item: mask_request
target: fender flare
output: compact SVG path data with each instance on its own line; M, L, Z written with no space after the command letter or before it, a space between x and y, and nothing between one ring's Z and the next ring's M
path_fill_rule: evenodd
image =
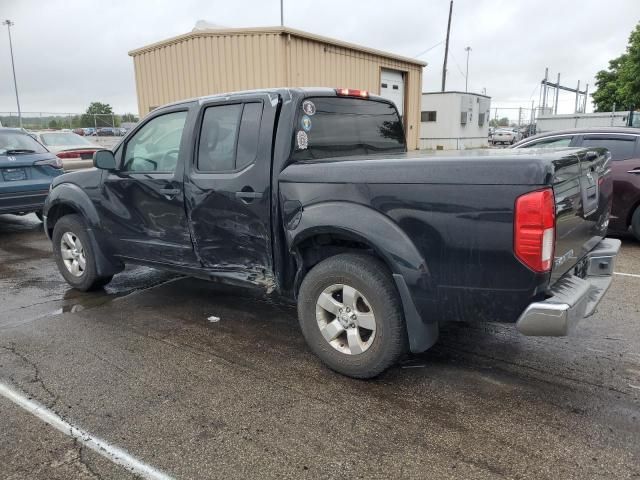
M96 209L89 197L79 186L69 183L62 183L54 188L49 194L46 201L43 209L44 221L44 227L46 234L50 237L50 229L48 225L48 219L50 212L55 211L58 207L65 206L69 207L78 212L84 219L87 224L87 231L95 257L97 274L102 277L106 277L111 276L123 270L124 265L105 254L105 249L96 235L96 229L100 229L100 218Z
M47 198L43 211L44 216L48 217L51 210L63 205L69 206L80 213L85 219L89 227L94 228L100 226L100 219L96 209L89 197L79 186L71 183L62 183L52 189Z
M335 233L361 242L372 248L389 267L402 302L411 352L422 352L432 346L438 338L438 323L436 318L422 318L411 294L411 288L431 288L431 277L426 260L400 226L389 217L367 206L349 202L332 201L315 204L301 209L296 217L294 224L289 223L285 229L290 252L295 252L297 247L305 240L317 235Z

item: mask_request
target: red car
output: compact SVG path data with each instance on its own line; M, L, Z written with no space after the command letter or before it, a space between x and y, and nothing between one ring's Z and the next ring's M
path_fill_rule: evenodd
M557 131L540 134L523 140L511 148L549 148L598 146L607 148L612 156L612 169L614 186L612 211L609 226L609 232L632 232L640 241L640 129L636 128L614 127L600 127Z

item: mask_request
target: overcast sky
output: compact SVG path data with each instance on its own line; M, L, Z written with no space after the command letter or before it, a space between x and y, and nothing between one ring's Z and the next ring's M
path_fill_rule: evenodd
M83 112L91 101L108 102L120 113L137 111L132 59L126 54L129 50L191 30L199 19L229 27L268 26L279 24L279 0L100 0L0 0L0 20L8 18L15 22L12 33L20 100L23 111ZM640 0L454 0L447 89L464 91L465 47L470 45L469 91L485 92L492 97L492 106L510 107L527 106L538 100L539 84L547 65L554 80L559 71L563 82L574 87L578 80L593 86L595 73L607 66L609 60L623 52L630 32L640 19ZM449 0L285 0L285 25L319 34L411 57L445 40ZM0 32L0 112L16 110L6 26ZM423 91L440 90L444 43L418 57L429 63L424 72ZM560 113L573 112L574 96L561 93Z

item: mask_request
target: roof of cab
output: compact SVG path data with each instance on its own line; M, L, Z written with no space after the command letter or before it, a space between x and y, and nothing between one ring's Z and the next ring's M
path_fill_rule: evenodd
M301 98L313 96L336 96L336 88L320 87L278 87L274 88L247 90L221 93L181 100L160 106L159 109L196 102L203 103L210 100L221 99L232 99L236 97L241 97L247 95L264 93L269 94L273 94L292 98L296 96ZM359 98L377 100L387 100L380 96L368 93L367 97L352 97Z

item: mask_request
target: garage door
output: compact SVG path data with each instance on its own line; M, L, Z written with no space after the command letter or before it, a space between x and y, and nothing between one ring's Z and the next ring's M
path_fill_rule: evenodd
M394 70L382 69L381 72L381 83L380 94L381 96L394 102L401 116L403 115L404 101L404 77L403 72Z

